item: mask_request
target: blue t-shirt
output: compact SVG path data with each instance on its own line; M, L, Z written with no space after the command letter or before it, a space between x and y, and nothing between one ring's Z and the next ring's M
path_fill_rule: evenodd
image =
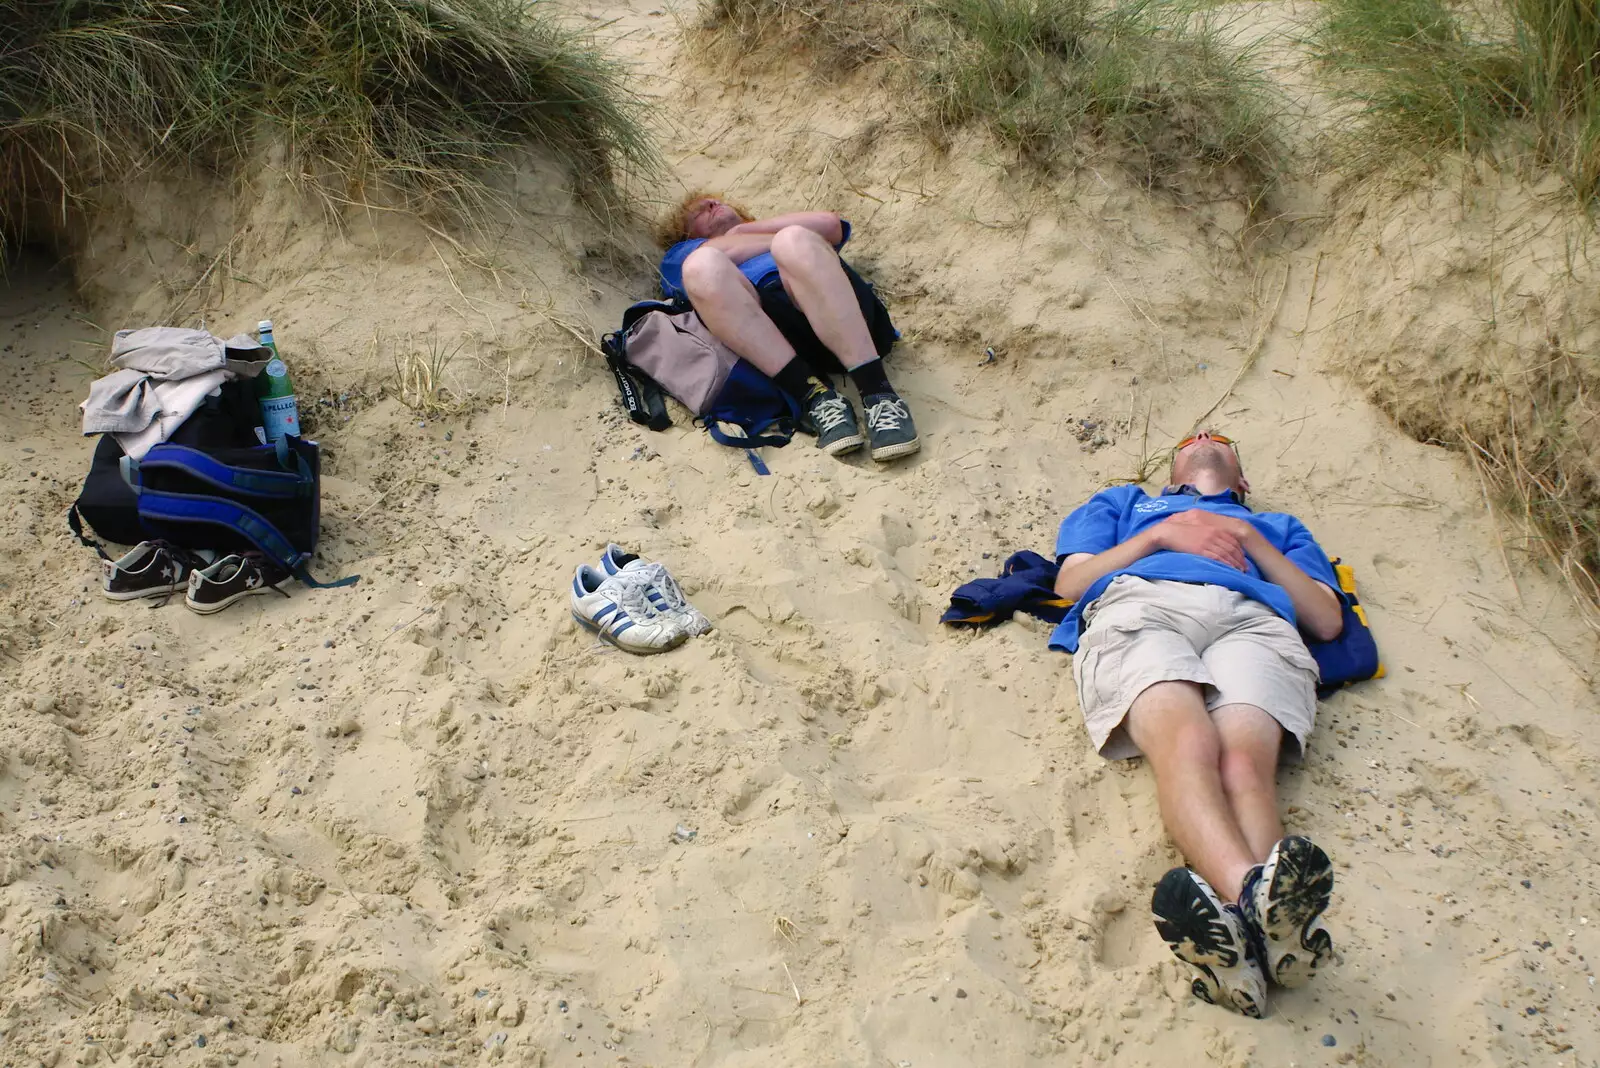
M1103 489L1062 521L1056 547L1057 562L1074 553L1097 553L1106 551L1179 512L1197 508L1248 521L1276 548L1311 577L1337 590L1337 579L1325 553L1299 519L1284 513L1254 513L1231 491L1202 497L1191 488L1169 489L1154 498L1136 484ZM1223 586L1261 602L1293 625L1297 616L1287 591L1266 579L1251 560L1247 572L1196 554L1162 550L1144 557L1124 569L1104 575L1086 590L1051 636L1050 648L1072 653L1077 650L1082 613L1118 575L1127 574L1150 580L1167 580Z
M682 282L683 263L690 254L708 240L703 238L680 241L669 248L663 256L659 270L663 296L667 299L687 299ZM742 273L758 288L778 276L778 267L770 253L761 253L742 262L739 266ZM834 246L836 251L849 241L852 227L848 221L842 220L842 236L840 242Z

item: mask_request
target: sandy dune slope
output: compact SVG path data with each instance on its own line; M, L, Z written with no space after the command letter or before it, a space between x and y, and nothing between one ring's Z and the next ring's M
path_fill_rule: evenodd
M583 345L651 284L637 233L604 234L534 161L508 192L535 219L458 248L445 235L375 211L329 221L270 170L230 191L195 181L139 184L104 214L82 246L81 293L37 258L10 267L0 304L0 931L0 1063L720 1065L1564 1065L1590 1064L1600 1043L1595 642L1563 589L1496 530L1471 467L1398 431L1328 365L1347 366L1351 304L1369 292L1352 230L1308 230L1242 256L1234 206L1183 206L1093 170L1049 189L1008 176L998 151L975 138L936 157L865 90L715 69L687 52L669 10L617 0L589 10L658 97L667 155L686 186L725 188L756 208L837 207L856 223L852 260L878 280L906 337L892 359L925 436L920 456L888 467L823 458L805 442L767 452L768 478L685 422L656 435L624 420L601 362ZM1048 552L1060 517L1105 481L1129 476L1215 404L1214 421L1240 440L1260 507L1296 512L1357 570L1389 674L1324 702L1306 762L1281 774L1288 824L1324 843L1336 860L1338 967L1255 1023L1197 1003L1147 918L1149 886L1178 858L1161 833L1148 771L1089 752L1065 659L1030 620L971 635L937 625L950 589L1024 547ZM100 598L93 556L68 537L61 517L88 462L75 411L115 329L171 315L233 333L270 314L327 458L321 574L361 573L357 587L254 598L215 617ZM664 657L635 660L577 633L567 615L565 583L612 538L668 563L717 630ZM395 398L395 354L447 349L451 410L416 411ZM1398 324L1457 307L1471 274L1441 270L1391 304ZM1458 204L1411 255L1447 255L1476 217Z

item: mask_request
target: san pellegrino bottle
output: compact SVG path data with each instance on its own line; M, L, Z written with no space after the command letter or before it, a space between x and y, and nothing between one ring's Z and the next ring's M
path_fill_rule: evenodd
M258 323L260 344L271 352L271 357L265 369L257 378L257 389L264 432L268 442L275 443L286 435L298 436L300 432L297 401L287 368L280 356L273 335L273 324L269 319Z

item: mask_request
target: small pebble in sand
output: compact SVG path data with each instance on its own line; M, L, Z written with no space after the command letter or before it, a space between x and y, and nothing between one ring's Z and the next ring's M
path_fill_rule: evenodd
M207 1045L207 1039L205 1035L201 1034L196 1036L194 1040L194 1044L196 1047L203 1048Z
M964 999L968 997L967 992L962 988L958 988L955 992L955 997L958 999Z
M1085 297L1081 292L1073 291L1068 294L1066 298L1066 304L1069 309L1078 309L1083 307L1085 303Z
M1521 880L1521 885L1526 889L1532 889L1532 884L1531 880L1527 879Z
M1321 1039L1321 1044L1326 1047L1332 1047L1336 1046L1336 1038L1331 1034L1324 1034Z
M564 1000L558 1000L557 1005L558 1010L563 1013L567 1013L569 1009L568 1003Z

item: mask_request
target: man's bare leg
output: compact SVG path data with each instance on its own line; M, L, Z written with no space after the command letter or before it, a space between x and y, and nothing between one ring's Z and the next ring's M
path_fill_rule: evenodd
M780 279L791 299L805 316L817 336L839 359L848 371L879 357L853 288L834 249L816 231L793 225L778 232L772 239L771 253L779 268Z
M775 377L796 356L796 351L763 310L755 288L726 254L708 246L700 246L684 260L683 283L691 303L709 330L728 347L770 377Z
M1220 767L1221 782L1236 823L1242 832L1255 862L1264 861L1274 845L1283 837L1283 828L1278 811L1275 779L1283 729L1264 709L1246 703L1217 707L1210 715L1221 742Z
M1134 701L1125 722L1130 737L1147 758L1156 778L1159 804L1164 825L1188 862L1227 902L1237 900L1244 877L1257 860L1233 810L1221 776L1222 739L1205 706L1201 688L1192 682L1160 682L1144 690Z

